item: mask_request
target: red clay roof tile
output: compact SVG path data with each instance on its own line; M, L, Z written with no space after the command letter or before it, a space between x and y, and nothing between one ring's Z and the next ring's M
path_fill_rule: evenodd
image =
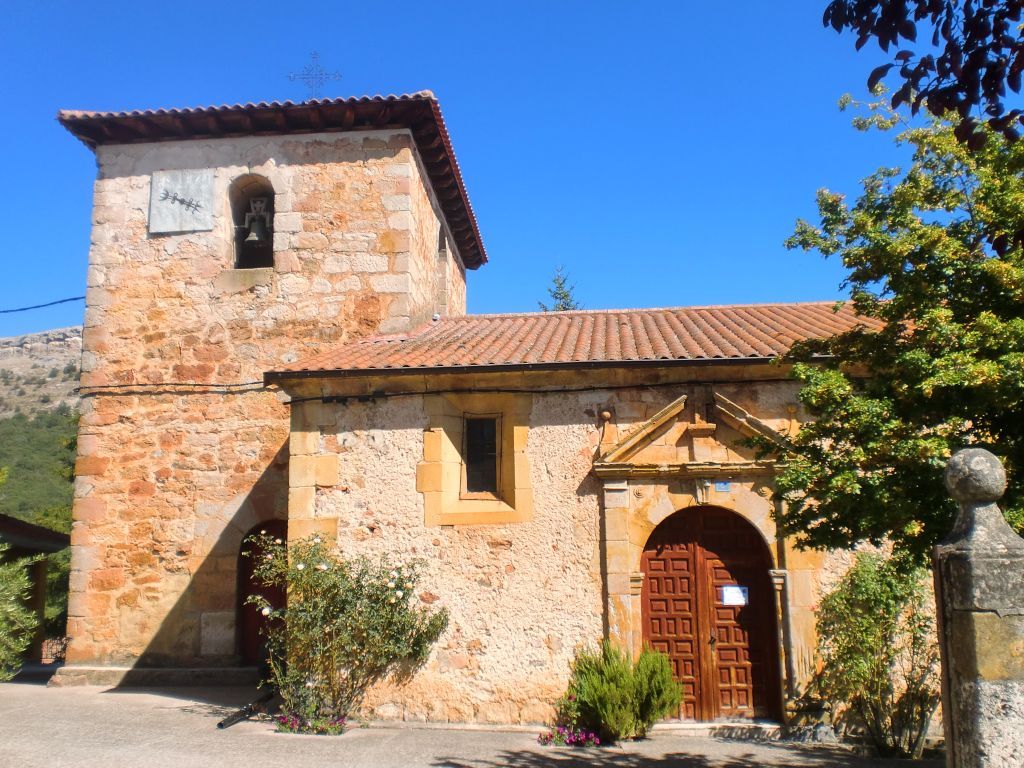
M863 325L873 329L881 326L878 321L857 316L847 303L836 309L836 302L554 312L447 317L424 325L407 335L377 336L350 343L267 374L268 380L336 372L353 373L463 368L550 366L666 361L762 360L782 356L796 340L830 336Z

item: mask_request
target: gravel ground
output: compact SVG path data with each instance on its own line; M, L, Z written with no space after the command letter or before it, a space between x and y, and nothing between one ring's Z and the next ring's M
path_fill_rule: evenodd
M253 695L250 689L109 689L98 687L48 688L38 684L0 684L0 766L16 768L83 767L251 768L276 765L375 768L520 768L604 766L627 768L750 768L772 767L817 768L867 768L874 766L941 768L941 761L891 761L863 758L841 748L707 738L662 731L645 741L586 751L538 746L535 732L376 724L366 728L354 728L339 737L277 735L269 722L247 722L219 731L215 723Z

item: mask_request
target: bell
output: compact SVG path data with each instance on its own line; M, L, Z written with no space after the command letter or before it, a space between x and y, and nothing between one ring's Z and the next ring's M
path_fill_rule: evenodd
M249 232L244 241L247 243L261 243L267 241L267 230L266 221L263 216L256 215L251 217Z

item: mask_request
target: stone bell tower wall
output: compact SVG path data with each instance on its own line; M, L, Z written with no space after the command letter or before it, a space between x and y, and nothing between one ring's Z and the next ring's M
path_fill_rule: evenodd
M288 412L277 396L261 387L262 372L338 343L378 332L401 332L438 314L465 312L465 272L450 237L439 237L446 226L409 131L393 130L103 145L98 148L82 357L82 405L75 490L67 678L76 666L222 666L236 663L237 564L242 536L261 521L287 516ZM212 230L154 235L149 224L153 172L212 169ZM273 268L236 269L229 185L245 174L257 174L274 187Z

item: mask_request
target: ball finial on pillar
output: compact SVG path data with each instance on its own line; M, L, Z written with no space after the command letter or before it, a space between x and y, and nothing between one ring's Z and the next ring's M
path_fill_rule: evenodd
M995 502L1002 496L1007 486L1006 473L999 459L993 453L981 448L969 448L958 451L948 462L945 473L945 484L953 498L961 503L975 503L986 504Z

